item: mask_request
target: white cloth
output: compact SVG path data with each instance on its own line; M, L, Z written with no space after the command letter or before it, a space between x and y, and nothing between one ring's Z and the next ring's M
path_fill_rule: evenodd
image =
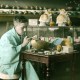
M0 73L0 78L3 79L19 79L19 76L17 75L10 75L2 73Z

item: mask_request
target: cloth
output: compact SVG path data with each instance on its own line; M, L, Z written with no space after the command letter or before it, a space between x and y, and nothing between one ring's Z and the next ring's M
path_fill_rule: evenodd
M54 48L56 46L61 44L63 40L60 38L55 38L52 42L51 40L50 47L50 48Z
M58 45L62 43L63 40L61 38L57 38L53 41L54 45Z
M16 32L14 28L13 28L7 32L1 37L0 42L0 73L2 74L9 75L9 79L13 79L14 77L11 76L18 75L20 78L21 74L21 63L19 59L20 59L21 44L21 40L20 37ZM29 65L28 63L26 66L27 71L26 69L27 75L28 75L28 79L25 80L28 80L39 80L37 75L33 67L30 63L29 61ZM33 78L33 76L35 78L33 79ZM30 77L32 77L32 78L29 78ZM27 68L29 68L28 70ZM28 73L29 71L29 75ZM32 71L34 72L31 72Z
M26 65L26 75L25 80L39 80L39 78L36 73L33 67L29 61L27 61L25 67ZM21 76L19 80L22 80L22 78Z
M0 77L1 79L11 79L12 78L12 79L19 79L19 76L18 75L10 75L10 76L7 74L0 73ZM11 77L10 77L11 76Z

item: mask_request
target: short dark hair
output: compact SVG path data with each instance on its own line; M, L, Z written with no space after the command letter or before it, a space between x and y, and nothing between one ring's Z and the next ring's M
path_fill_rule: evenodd
M22 23L28 22L28 20L25 16L21 15L17 15L13 17L15 18L12 20L18 21Z

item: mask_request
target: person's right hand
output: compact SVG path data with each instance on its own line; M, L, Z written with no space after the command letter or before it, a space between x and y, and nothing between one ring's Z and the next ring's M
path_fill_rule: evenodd
M27 37L28 36L24 37L23 42L21 45L23 47L25 47L30 41L29 37L28 39Z

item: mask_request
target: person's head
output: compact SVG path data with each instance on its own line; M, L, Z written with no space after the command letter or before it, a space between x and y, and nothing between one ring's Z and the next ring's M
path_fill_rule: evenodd
M16 32L20 35L22 35L26 29L28 24L28 19L24 16L20 15L22 16L18 15L20 16L15 16L13 20L13 22Z
M61 14L65 15L66 11L65 9L59 9L60 14Z

